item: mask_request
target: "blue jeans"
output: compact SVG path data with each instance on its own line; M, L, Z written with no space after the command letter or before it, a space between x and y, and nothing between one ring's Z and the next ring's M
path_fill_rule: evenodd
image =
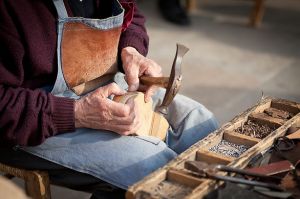
M48 138L43 144L35 147L29 147L23 148L26 152L79 172L86 173L116 186L124 189L140 180L144 177L165 164L199 140L206 136L217 128L217 123L214 115L202 105L191 99L181 95L177 95L169 107L166 118L170 124L166 141L164 142L155 137L147 136L121 136L113 132L102 130L96 130L84 128L77 129L75 132L62 134ZM153 97L154 106L161 102L164 96L164 90L160 89ZM123 88L128 87L121 73L115 76L115 82Z

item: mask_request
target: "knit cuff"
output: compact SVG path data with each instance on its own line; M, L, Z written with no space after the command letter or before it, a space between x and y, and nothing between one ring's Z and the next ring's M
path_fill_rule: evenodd
M76 102L72 99L59 97L53 97L52 112L52 117L55 128L56 126L57 133L55 134L59 134L64 132L68 132L75 131L75 125L74 106L74 102Z
M122 37L127 39L121 39L119 45L119 51L120 53L122 49L129 46L132 47L134 47L138 52L144 56L146 56L148 52L148 40L145 40L147 39L141 37L137 34L129 33L124 32Z

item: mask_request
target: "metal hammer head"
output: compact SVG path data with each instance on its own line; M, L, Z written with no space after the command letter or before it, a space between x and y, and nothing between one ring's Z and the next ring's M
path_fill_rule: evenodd
M162 103L158 108L157 106L157 111L162 112L160 113L166 114L167 110L167 108L170 104L178 92L181 85L182 76L181 67L182 59L183 57L189 49L183 45L179 44L177 44L177 48L176 52L171 71L171 76L170 74L169 80L168 87L167 85L166 92Z

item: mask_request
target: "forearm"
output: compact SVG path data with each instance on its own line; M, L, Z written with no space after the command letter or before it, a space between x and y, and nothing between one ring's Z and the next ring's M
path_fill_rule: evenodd
M59 98L40 90L32 90L21 88L6 87L0 84L0 127L1 131L0 146L12 146L16 145L29 146L37 145L43 142L47 138L63 132L73 131L75 130L74 123L74 101L66 98Z

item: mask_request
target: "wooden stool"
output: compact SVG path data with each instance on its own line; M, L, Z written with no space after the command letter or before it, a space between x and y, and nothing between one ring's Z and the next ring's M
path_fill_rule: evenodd
M265 6L265 0L255 0L255 4L251 15L250 18L250 25L253 27L259 27L261 23L264 13L265 8L264 4Z
M253 27L259 27L261 23L264 14L265 6L265 1L267 0L253 0L254 2L253 10L252 11L250 17L250 25ZM192 12L192 11L196 10L197 6L197 0L185 0L186 6L186 8L188 12Z
M197 4L196 0L185 0L186 6L187 11L190 12L196 9L197 8Z
M50 186L49 181L49 177L47 172L35 170L29 170L21 169L13 167L0 163L0 172L3 172L4 174L7 178L11 178L16 177L24 179L26 192L31 198L36 199L50 199L51 197Z

